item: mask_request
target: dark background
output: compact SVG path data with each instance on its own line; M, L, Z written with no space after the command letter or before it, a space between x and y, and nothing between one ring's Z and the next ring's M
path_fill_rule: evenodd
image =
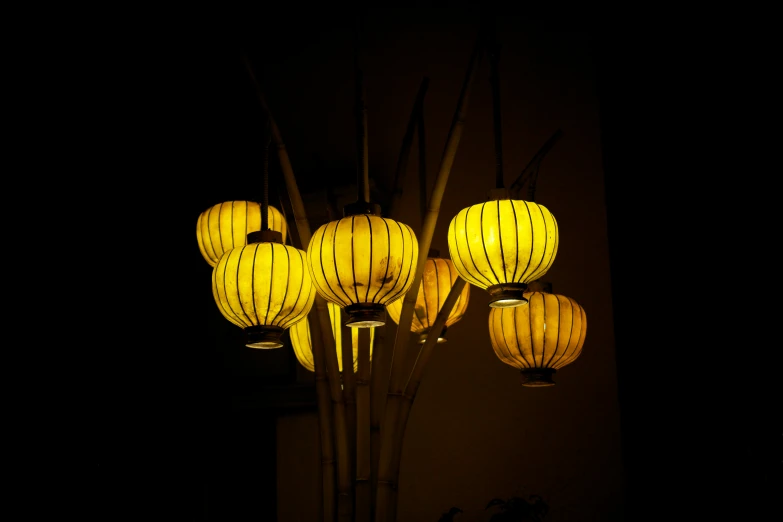
M711 31L642 23L623 26L599 17L579 24L541 19L555 29L589 33L596 62L601 111L626 491L626 520L704 518L714 513L743 513L747 519L771 519L780 511L781 423L778 377L771 364L781 343L770 341L754 322L775 320L733 281L747 275L747 268L721 271L717 261L725 261L723 237L738 238L737 225L727 224L720 201L745 191L741 166L752 171L744 147L760 145L741 131L750 113L757 115L763 85L742 49ZM210 271L199 263L194 237L178 232L193 229L193 216L216 201L235 197L209 192L208 167L243 167L243 157L191 156L192 147L228 149L208 142L204 128L229 124L236 107L254 106L251 88L231 99L209 80L216 74L244 75L235 53L244 44L275 49L262 59L285 61L297 55L292 70L319 59L296 54L298 42L319 30L303 31L301 21L283 17L208 24L200 17L135 35L113 59L124 79L121 89L109 80L101 85L111 93L106 102L123 123L113 135L126 145L112 164L118 180L111 190L121 204L119 219L129 232L116 233L112 251L124 257L121 291L128 297L100 337L121 334L119 341L100 343L84 381L83 426L89 428L80 440L89 456L77 465L88 478L89 506L94 520L250 520L249 513L274 512L275 493L275 415L292 408L312 408L309 395L263 395L253 404L270 415L237 406L236 397L247 397L239 358L210 343L193 323L220 329L211 316L192 303L199 292L193 285ZM336 23L337 12L324 13L319 23ZM258 141L262 129L245 144L233 143L237 151ZM318 181L303 168L299 184ZM167 287L168 296L155 295L150 286ZM424 18L436 25L438 16L425 10ZM250 33L256 21L265 30ZM291 376L281 371L278 385ZM287 46L271 45L283 38Z

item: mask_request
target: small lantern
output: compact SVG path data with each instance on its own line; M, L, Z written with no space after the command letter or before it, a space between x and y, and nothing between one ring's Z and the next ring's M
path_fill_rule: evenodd
M227 201L213 206L200 214L197 221L197 239L199 248L204 259L213 267L217 264L219 259L228 250L246 245L248 233L261 230L261 204L253 201ZM269 205L268 210L268 225L270 229L281 233L282 238L281 243L285 243L287 232L286 220L280 211Z
M304 368L311 372L315 372L309 317L293 325L289 331L292 346L297 359ZM335 341L339 371L343 372L342 349L342 327L340 323L341 309L333 303L327 303L331 322L332 331ZM354 372L358 371L358 340L359 333L357 329L351 329L353 361ZM375 329L370 330L370 361L372 358L372 353Z
M422 279L414 308L414 313L411 325L411 331L420 335L419 342L424 343L434 322L454 283L459 276L451 260L439 257L439 251L431 250L430 255L425 263ZM448 327L460 320L465 313L468 305L470 285L465 285L446 322L445 326L438 336L438 343L446 342L445 334ZM399 324L404 298L401 298L387 305L386 309L394 322Z
M282 244L280 232L268 230L248 234L247 245L229 250L223 254L213 269L212 282L213 296L223 316L232 323L244 329L246 336L246 346L253 348L282 348L281 336L284 330L306 317L313 305L315 294L304 251Z
M544 291L525 292L525 297L529 302L527 306L508 308L494 308L490 311L489 320L490 341L495 352L502 362L520 369L523 376L523 386L544 386L555 385L552 377L556 370L571 363L580 356L585 340L587 324L585 311L576 301L568 297Z
M545 206L536 203L522 200L497 199L462 209L451 221L448 230L448 241L450 256L460 276L473 285L487 290L491 297L490 307L516 307L526 303L524 295L528 282L540 278L549 270L556 256L559 240L558 228L555 218Z
M327 301L344 308L347 314L346 325L350 327L372 327L385 325L386 305L404 295L413 283L418 255L418 242L415 234L409 225L368 213L358 213L322 225L313 235L307 249L307 258L316 290Z

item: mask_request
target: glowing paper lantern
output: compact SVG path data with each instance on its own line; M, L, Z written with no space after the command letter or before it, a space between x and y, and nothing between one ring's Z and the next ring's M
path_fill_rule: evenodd
M419 343L425 342L430 329L445 301L454 283L459 276L451 260L438 257L437 251L431 251L424 268L421 285L418 293L411 325L411 331L420 335ZM446 341L445 335L447 327L459 321L465 313L468 305L470 285L465 285L447 320L442 332L440 332L437 343L441 343ZM404 298L401 298L387 305L386 309L393 321L399 324Z
M289 331L292 346L297 359L303 367L311 372L315 372L312 345L311 332L308 318L294 324ZM327 303L331 321L332 331L335 341L339 371L343 372L342 349L342 327L340 323L341 309L333 303ZM358 339L359 333L357 329L351 329L353 361L354 372L358 371ZM375 329L370 330L370 359L372 359L372 353Z
M555 384L552 377L556 370L570 364L580 356L585 341L587 321L585 312L579 304L571 298L556 294L536 291L524 293L529 302L527 306L508 308L494 308L490 311L489 320L490 341L495 352L502 362L520 369L524 378L523 384L527 386L546 386Z
M221 256L228 250L246 245L248 233L261 230L261 204L251 201L227 201L213 206L200 214L197 221L197 239L199 248L204 259L214 268ZM280 211L269 205L268 210L268 225L270 229L280 232L282 236L281 243L285 243L287 232L286 220Z
M227 251L219 260L212 273L212 284L213 296L223 316L232 323L244 329L246 336L246 346L253 348L278 348L283 346L280 339L283 331L304 318L313 306L315 291L307 265L304 251L273 241L257 242L257 238L265 238L275 234L279 238L281 234L271 231L250 233L247 245Z
M410 288L414 278L418 254L418 242L413 231L409 226L394 220L370 214L359 214L348 216L321 226L313 235L307 249L307 258L315 288L325 300L344 308L348 317L345 325L353 327L371 327L385 324L385 306L404 295Z
M471 206L462 210L451 220L448 231L448 241L450 256L460 276L473 285L487 290L491 296L490 307L513 307L525 304L524 294L528 282L539 278L545 274L551 266L556 256L559 240L558 227L554 217L544 205L522 200L499 199Z

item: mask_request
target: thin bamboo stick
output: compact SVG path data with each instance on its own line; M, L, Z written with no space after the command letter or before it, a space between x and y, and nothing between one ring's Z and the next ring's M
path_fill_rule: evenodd
M392 470L393 479L392 488L393 493L396 497L400 469L402 448L410 411L421 381L424 370L437 344L438 337L437 333L441 332L466 283L460 276L455 282L443 304L430 330L431 334L427 338L419 352L404 391L400 408L398 427L393 455ZM396 498L392 504L393 514L396 515ZM396 520L396 516L391 519Z
M393 471L394 440L398 431L398 423L402 394L405 386L404 377L413 311L427 257L438 216L442 199L463 130L468 104L470 89L484 48L483 33L478 39L470 60L452 123L438 173L419 237L419 256L415 278L411 287L404 299L393 350L393 359L384 418L382 427L376 512L375 522L394 522L394 494L393 489L396 482Z
M358 346L358 371L356 385L356 452L355 507L356 522L370 522L372 494L371 487L371 463L370 402L371 398L370 381L371 377L370 346L370 330L362 327L359 331Z
M411 112L399 155L395 175L392 196L387 206L386 211L387 216L393 217L393 212L396 208L402 196L405 178L407 173L407 168L414 135L418 121L418 116L421 112L424 99L429 83L429 78L424 77L421 83Z
M339 519L345 522L351 522L353 507L351 500L351 485L344 402L339 383L339 371L337 366L336 349L326 302L318 293L314 304L321 333L319 337L322 342L317 342L313 339L314 360L325 360L331 398L333 405L332 409L334 424L335 445L337 458L337 470L338 486L337 507ZM269 109L248 59L244 57L245 65L256 91L257 96L270 122L273 140L277 149L280 164L284 177L300 239L303 245L308 245L312 236L304 205L287 152L278 127ZM333 512L325 511L324 516L326 520L333 520ZM325 508L329 500L324 499Z

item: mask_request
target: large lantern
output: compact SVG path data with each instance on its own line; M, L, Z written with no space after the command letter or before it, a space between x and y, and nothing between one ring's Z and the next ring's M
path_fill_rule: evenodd
M556 256L559 241L558 228L555 218L545 206L536 203L522 200L498 199L464 208L451 220L448 232L448 241L450 256L460 276L473 285L487 290L491 297L490 307L515 307L526 303L524 295L528 282L539 278L545 274L551 266Z
M529 302L527 306L508 308L494 308L490 311L489 320L490 341L495 352L502 362L520 369L526 386L547 386L555 384L552 378L556 370L571 363L580 356L585 340L587 324L585 311L576 301L568 297L544 291L536 291L524 293Z
M290 328L289 333L292 346L297 359L303 367L311 372L315 372L312 345L311 332L308 318L296 323ZM327 303L331 322L332 331L335 341L339 371L343 372L342 347L341 309L333 303ZM357 329L351 329L353 361L353 368L355 373L358 369L358 351L359 333ZM371 361L375 328L370 330L370 359Z
M418 253L418 243L414 232L408 225L372 214L363 213L351 215L323 225L315 231L308 246L307 257L314 285L319 294L327 301L344 308L347 314L346 325L352 327L371 327L385 324L385 306L404 295L411 287L415 275Z
M244 329L246 336L246 346L253 348L282 348L281 336L284 330L306 317L314 302L315 291L303 251L281 243L281 233L269 230L248 234L247 245L226 251L213 269L212 284L213 296L223 316L234 324Z
M422 282L417 295L411 327L411 331L419 334L419 342L424 343L434 322L454 283L459 276L451 260L438 257L440 253L433 249L425 263L422 278ZM437 342L441 343L446 341L445 334L448 327L460 320L465 313L468 305L470 286L466 284L450 313L443 329L439 334ZM387 305L386 309L393 321L399 324L404 298L401 298Z
M261 230L261 204L253 201L228 201L214 205L200 214L197 221L197 237L198 245L202 255L211 267L215 267L223 253L231 249L246 245L247 235L252 232ZM272 230L280 232L282 237L281 243L285 243L287 232L286 220L280 211L268 205L268 227Z

